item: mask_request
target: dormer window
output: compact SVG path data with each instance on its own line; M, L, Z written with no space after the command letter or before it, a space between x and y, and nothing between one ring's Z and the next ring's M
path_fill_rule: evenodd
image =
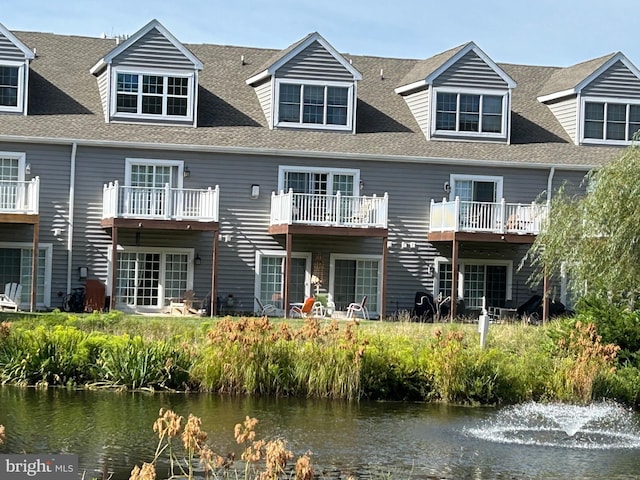
M632 140L634 134L640 130L640 104L635 104L608 102L602 102L584 101L584 137L585 141L591 140L628 142Z
M153 117L175 117L192 118L191 106L193 102L193 75L180 76L152 73L153 74L116 71L116 90L114 111L116 117L146 116Z
M198 73L203 67L201 61L196 57L156 20L152 20L147 25L118 45L94 65L90 71L97 79L106 121L179 126L197 126L197 107Z
M351 130L351 121L352 85L326 84L311 82L300 83L288 81L278 81L277 126L291 126L321 128L326 127L334 129L339 128Z
M502 135L505 127L503 120L504 116L503 111L506 97L498 95L467 93L460 93L437 91L435 131L469 132L473 133L496 134Z
M20 73L20 67L16 66L0 65L0 109L18 109L20 96L19 91L20 87L19 83Z

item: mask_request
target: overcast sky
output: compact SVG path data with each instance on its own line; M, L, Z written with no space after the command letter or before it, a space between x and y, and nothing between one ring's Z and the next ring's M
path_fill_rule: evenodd
M253 0L101 0L20 0L0 12L0 22L11 31L38 31L96 37L101 35L132 34L153 19L157 19L182 43L209 43L253 47L283 49L311 32L317 31L340 52L358 55L424 59L468 41L473 41L496 62L536 65L567 66L621 50L636 66L640 66L638 0L446 0Z

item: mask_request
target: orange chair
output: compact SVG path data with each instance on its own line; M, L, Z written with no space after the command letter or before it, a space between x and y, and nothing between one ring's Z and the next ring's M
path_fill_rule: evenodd
M315 297L308 297L302 305L294 305L291 307L290 314L291 316L298 315L302 318L308 318L313 309L315 302Z

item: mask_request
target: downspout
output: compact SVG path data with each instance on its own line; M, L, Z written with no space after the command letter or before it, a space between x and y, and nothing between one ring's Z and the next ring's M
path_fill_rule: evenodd
M549 205L551 200L552 194L552 189L553 179L555 172L555 167L551 167L551 168L549 172L547 184L547 205Z
M549 286L548 281L549 281L545 268L545 272L543 282L543 308L542 321L544 325L549 318L549 301L548 292ZM551 167L548 177L547 188L547 207L549 207L551 200L551 196L553 179L555 171L555 167Z
M69 195L69 201L67 247L68 254L67 263L67 293L71 293L71 286L73 255L73 244L74 222L75 190L76 152L77 154L77 142L73 142L70 161L70 172Z

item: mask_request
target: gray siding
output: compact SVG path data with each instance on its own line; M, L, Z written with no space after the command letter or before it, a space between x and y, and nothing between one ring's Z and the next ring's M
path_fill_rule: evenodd
M430 115L430 89L425 89L403 96L408 106L416 120L425 137L430 138L430 127L429 123Z
M273 103L272 94L272 81L270 77L269 80L255 87L255 90L258 100L267 120L269 128L273 128L272 101Z
M611 97L620 97L624 99L636 99L640 98L640 81L621 61L617 61L608 69L596 78L582 90L583 95L587 95Z
M507 85L503 79L473 51L470 51L434 80L433 85L439 87L443 86L450 87L471 87L494 88L506 89Z
M317 41L313 41L308 47L303 50L276 71L277 78L293 78L323 80L353 81L353 75Z
M20 49L4 35L0 34L0 60L25 61L25 56L21 49Z
M558 121L562 126L572 140L575 142L577 138L577 96L572 96L572 97L548 103L547 105Z
M185 70L193 70L194 66L190 59L189 59L165 37L156 29L154 28L115 58L114 57L113 64L119 66L126 66L161 69L165 68L174 70L178 69Z

